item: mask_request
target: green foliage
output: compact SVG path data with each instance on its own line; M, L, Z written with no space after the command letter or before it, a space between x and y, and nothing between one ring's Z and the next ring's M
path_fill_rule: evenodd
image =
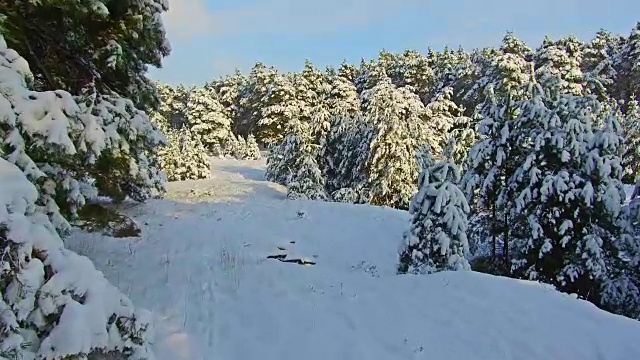
M162 58L169 54L170 50L159 15L166 10L165 2L157 0L83 1L44 0L35 2L27 0L8 0L0 2L0 14L7 16L2 26L8 45L19 53L31 64L35 79L34 85L37 90L50 90L63 89L74 95L79 95L89 89L101 93L115 92L134 101L138 108L153 108L157 103L154 88L145 75L147 65L160 66Z

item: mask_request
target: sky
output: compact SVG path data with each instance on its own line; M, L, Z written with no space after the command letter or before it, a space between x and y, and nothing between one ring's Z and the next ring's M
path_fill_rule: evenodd
M412 49L424 52L429 48L440 50L446 46L455 47L462 46L467 50L488 46L498 46L505 33L511 31L535 49L546 35L556 38L573 34L586 42L601 28L626 36L640 19L640 1L635 0L185 0L169 0L170 10L162 16L173 51L164 61L161 69L152 68L149 73L152 78L171 84L199 85L233 72L237 68L247 73L257 60L285 71L300 71L307 58L317 67L338 66L344 59L357 65L361 58L372 59L383 49L394 52Z

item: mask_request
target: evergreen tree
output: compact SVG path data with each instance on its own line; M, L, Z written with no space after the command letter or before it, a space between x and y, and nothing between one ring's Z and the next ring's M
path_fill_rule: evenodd
M211 177L211 171L209 159L206 148L199 138L187 126L180 129L171 129L166 133L168 144L159 151L160 163L162 168L165 172L168 180L173 181L207 179Z
M464 195L457 185L460 179L460 169L452 162L453 150L455 145L452 140L446 149L443 160L431 166L423 171L418 180L418 191L412 199L409 211L413 217L410 228L405 234L399 253L400 257L399 273L413 273L422 272L431 273L444 270L469 270L470 266L465 257L469 248L466 234L468 225L467 214L470 210Z
M561 93L580 95L585 93L586 81L585 77L581 69L582 57L584 45L580 40L573 36L570 36L554 42L549 37L545 38L542 45L536 52L535 56L536 78L541 84L545 84L549 81L554 84L558 79Z
M509 244L510 218L507 210L511 199L507 194L506 181L514 172L522 158L518 152L517 141L513 136L518 110L517 103L508 96L504 98L497 98L493 92L493 88L489 86L487 93L488 98L479 110L477 115L482 119L479 124L478 129L480 140L473 145L469 152L467 163L467 169L462 182L463 187L474 212L473 216L478 216L489 222L482 224L490 234L491 260L492 271L499 273L508 273L509 253Z
M2 104L0 120L0 137L3 141L0 151L0 156L17 165L38 188L40 198L38 202L57 229L63 232L70 227L64 217L72 217L85 202L99 195L106 195L118 201L127 196L140 200L163 192L164 185L156 164L155 150L165 140L151 123L145 113L136 109L131 101L113 94L79 98L64 91L33 91L28 89L29 82L33 78L28 65L14 50L8 48L0 35L0 100Z
M311 143L311 131L308 123L295 120L289 123L287 133L283 141L279 145L271 147L267 161L267 166L265 174L266 179L286 186L291 182L294 176L298 171L297 165L300 165L300 157L306 153L302 150L307 148Z
M2 187L0 194L0 245L6 255L1 257L0 298L0 357L4 359L50 359L89 358L107 353L115 357L125 359L154 359L148 336L150 315L134 308L132 302L105 279L103 274L96 269L90 260L65 248L63 242L46 216L42 214L37 204L39 195L35 186L27 180L22 170L0 157L0 183ZM69 341L80 336L83 341Z
M258 105L261 118L257 124L257 128L256 137L262 141L269 143L275 143L281 141L288 124L296 119L300 119L303 111L300 103L297 98L297 90L293 82L291 77L284 75L276 75L267 86L266 92Z
M622 125L623 141L622 164L624 171L623 181L628 184L634 184L638 178L638 174L640 173L640 108L637 101L635 99L631 99L626 106L627 110L625 115L622 119Z
M327 195L325 189L325 180L320 170L316 161L316 156L317 148L312 144L304 144L301 148L297 160L298 163L293 167L298 170L292 177L287 186L287 197L291 199L327 200Z
M583 56L581 67L587 81L590 87L590 92L598 95L601 100L606 99L614 93L615 81L617 75L614 66L615 59L620 50L621 43L622 41L620 37L613 36L609 31L601 30L596 33L595 38L585 46Z
M188 95L186 109L187 125L193 134L198 137L210 154L217 155L222 155L228 153L232 140L231 121L225 113L224 109L216 97L215 93L209 89L204 87L196 87L191 90Z
M436 76L433 70L430 66L429 61L427 57L414 50L407 50L398 57L397 62L397 87L410 86L423 102L427 103L429 97L436 85Z
M609 260L620 257L615 245L620 234L617 220L625 197L621 181L622 169L620 164L619 149L621 142L618 121L615 116L604 111L594 96L578 96L560 93L559 89L545 93L539 87L533 99L521 104L519 139L526 157L509 181L507 186L517 194L511 216L517 219L516 230L518 261L514 262L515 274L555 285L559 290L576 294L599 305L602 286L611 278ZM598 117L604 121L605 127L594 132L592 126Z
M456 136L468 141L459 144L455 150L455 158L458 159L461 155L465 157L470 146L468 142L470 137L468 131L471 126L471 119L464 117L464 109L461 108L452 101L453 93L453 88L447 86L426 107L426 124L428 125L427 140L433 152L441 154L452 132L457 129Z
M170 53L170 46L166 38L160 14L168 10L166 1L156 0L103 1L63 1L46 0L40 1L16 0L0 2L0 14L4 14L3 33L9 46L21 54L32 67L34 90L42 91L53 90L64 90L75 96L90 93L108 94L115 93L132 101L135 107L146 110L154 108L156 104L155 89L145 73L149 64L160 68L162 58Z
M370 190L371 204L404 208L408 206L412 195L415 191L415 180L419 174L415 155L426 133L423 127L425 110L419 98L407 88L396 88L389 79L382 81L371 90L366 91L362 94L364 106L371 125L367 140L369 147L365 168L366 178L366 187Z
M486 69L484 76L478 80L467 96L475 99L481 103L486 101L487 90L490 86L494 95L499 98L510 96L513 101L517 101L528 95L528 84L531 83L533 74L532 69L533 64L531 63L532 51L525 43L515 37L514 33L508 32L502 40L502 44L497 54L489 54L489 63Z
M614 61L614 67L617 73L615 84L615 88L613 92L615 97L620 100L624 100L634 98L639 101L640 93L640 20L631 32L631 33L624 43L618 55Z

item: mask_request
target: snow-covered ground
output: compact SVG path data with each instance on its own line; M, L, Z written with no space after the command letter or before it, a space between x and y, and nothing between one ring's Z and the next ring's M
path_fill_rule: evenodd
M640 359L640 322L609 314L584 301L577 300L534 283L469 272L446 273L424 276L395 276L396 250L409 219L406 212L368 206L285 200L283 188L263 180L264 161L213 160L213 179L169 184L169 199L152 201L126 210L143 228L142 238L114 239L77 231L68 241L69 247L91 257L108 278L137 304L154 312L156 323L156 351L159 359L291 360L362 359L399 360L422 359L496 360L500 359L617 360ZM271 255L286 255L290 259L316 263L305 265L266 258Z

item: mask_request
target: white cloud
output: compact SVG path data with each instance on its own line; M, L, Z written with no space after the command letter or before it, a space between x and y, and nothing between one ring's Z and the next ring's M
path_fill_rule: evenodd
M211 21L213 17L211 11L206 4L206 0L169 0L169 11L163 15L163 21L167 30L167 33L170 39L188 39L198 35L209 33L215 30L215 23Z
M170 10L165 16L165 23L170 37L185 38L206 34L229 36L250 33L292 33L315 34L341 31L348 27L366 25L410 7L424 7L428 3L424 0L402 0L395 2L387 0L317 0L313 1L291 0L262 0L251 6L217 9L211 9L206 6L205 0L170 0Z

